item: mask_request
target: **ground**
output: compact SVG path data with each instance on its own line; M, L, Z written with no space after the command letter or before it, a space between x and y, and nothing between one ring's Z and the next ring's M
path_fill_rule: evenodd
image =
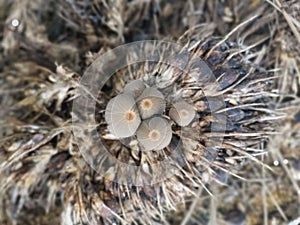
M70 94L64 92L64 87L75 88L68 78L73 76L79 77L96 57L108 50L128 42L150 39L162 39L184 43L217 37L236 42L241 46L252 51L247 57L256 57L256 67L274 75L273 92L274 107L278 113L278 118L274 122L277 132L270 132L268 145L262 147L269 153L257 157L263 164L251 160L239 168L238 174L242 179L229 175L223 176L226 184L211 184L212 196L204 190L199 190L197 194L200 198L188 197L186 204L179 204L176 211L171 211L167 216L169 224L207 224L209 220L214 224L280 225L288 223L300 217L300 63L300 3L295 0L236 0L228 1L218 0L184 1L168 0L154 1L56 0L45 1L41 0L0 0L0 153L0 163L5 162L10 154L18 147L18 139L7 138L12 131L11 127L28 130L28 140L34 140L40 137L30 135L35 133L35 129L46 129L62 122L58 117L45 117L44 127L32 127L30 121L23 121L16 119L27 113L31 104L43 111L43 106L38 104L40 99L45 102L55 96L59 96L50 108L63 115L69 106L59 104ZM21 224L59 224L60 209L51 208L48 215L43 210L33 213L24 211L27 218L19 218ZM41 84L42 88L47 87L48 79L58 80L64 79L63 85L51 86L47 92L48 96L40 96L36 92L36 98L25 98L36 90L40 90L40 86L31 86ZM10 203L6 196L1 196L0 224L12 224L6 217ZM5 145L12 146L9 153L2 152ZM18 113L10 114L12 107ZM47 170L55 173L54 167ZM63 147L67 143L57 143ZM27 171L19 171L20 174Z

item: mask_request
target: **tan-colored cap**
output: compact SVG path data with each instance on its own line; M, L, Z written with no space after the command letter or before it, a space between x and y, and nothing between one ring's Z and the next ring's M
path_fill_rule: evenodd
M156 89L157 88L149 87L144 90L142 94L138 97L137 101L137 105L142 119L147 119L155 115L160 115L164 112L165 108L165 100L163 94Z
M171 126L167 120L163 118L159 117L153 117L153 118L143 121L137 131L137 139L142 146L147 150L159 150L164 148L170 144L172 137L172 131Z
M181 126L185 126L189 125L194 118L195 116L195 111L192 105L191 105L184 101L182 101L174 103L169 112L169 115L171 119L175 121L175 123L176 123Z
M120 94L115 97L111 99L107 105L105 113L105 119L108 125L108 130L114 135L119 138L123 138L128 137L134 135L139 126L141 122L140 116L136 106L135 101L132 95L126 94Z
M126 84L123 90L124 93L132 95L135 99L136 98L140 96L146 87L146 86L143 81L139 80L133 80Z

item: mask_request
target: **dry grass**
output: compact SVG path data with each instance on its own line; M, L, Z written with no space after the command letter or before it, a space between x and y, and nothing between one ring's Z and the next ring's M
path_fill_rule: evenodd
M0 160L3 168L13 168L14 176L2 175L0 195L5 192L8 184L15 179L21 182L24 188L20 190L16 187L10 190L9 194L21 193L25 200L32 193L26 188L32 185L39 189L41 193L47 193L47 201L52 203L50 208L41 206L44 199L36 199L24 205L19 199L10 199L5 194L0 202L0 224L12 224L6 219L13 206L19 211L21 207L27 217L22 217L13 224L59 224L51 218L60 216L61 196L53 196L63 188L71 203L76 202L77 215L83 222L87 212L80 210L81 204L86 204L81 193L87 190L85 185L91 178L77 171L88 169L80 157L74 142L70 141L71 130L69 124L71 116L68 111L80 75L97 55L121 44L136 40L155 39L177 40L191 48L199 42L212 36L221 37L220 44L227 40L237 42L240 48L229 56L244 54L246 61L253 62L253 71L273 73L276 79L271 82L276 111L278 118L285 116L283 120L276 120L277 134L271 133L268 145L255 150L258 154L239 156L248 160L235 171L219 171L220 184L215 182L192 193L193 197L187 199L186 204L178 205L177 210L160 217L164 224L221 224L274 225L287 224L300 216L300 66L300 3L292 0L288 1L271 0L195 1L127 1L123 4L119 1L67 1L17 0L12 1L0 0ZM104 197L91 196L92 207L97 210L101 216L122 220L101 201L107 197L104 192ZM72 160L68 160L68 166L63 163L68 155L61 154L53 158L59 151L71 148ZM70 187L61 187L60 179L66 179ZM17 159L22 156L27 155L22 167ZM63 177L60 169L67 172L73 178ZM12 25L13 19L18 19L20 23L17 27ZM43 177L42 183L35 183L36 176ZM41 173L45 168L53 178L48 181L49 175ZM31 154L36 148L40 148L40 155ZM36 161L36 169L32 169L31 161ZM45 190L46 186L52 186L53 190ZM160 215L164 209L156 209ZM70 172L68 168L79 168ZM142 210L147 210L147 206L142 206ZM77 196L67 195L76 192ZM140 197L133 195L132 199Z

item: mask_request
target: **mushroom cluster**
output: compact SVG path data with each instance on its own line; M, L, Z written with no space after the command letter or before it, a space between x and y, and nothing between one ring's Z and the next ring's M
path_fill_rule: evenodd
M172 137L172 121L179 126L187 126L191 123L195 116L195 111L192 105L189 104L185 101L178 101L168 107L168 102L166 101L164 96L157 88L148 86L141 80L134 80L125 85L123 91L108 102L105 112L105 119L108 125L108 131L118 138L136 137L139 144L146 150L159 150L165 148L170 144Z

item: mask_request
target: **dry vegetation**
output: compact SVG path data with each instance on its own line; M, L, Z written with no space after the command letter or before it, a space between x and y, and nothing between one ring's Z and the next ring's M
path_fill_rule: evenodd
M164 220L156 224L208 224L253 225L268 224L277 225L286 224L300 217L300 2L295 0L234 0L230 1L192 0L115 1L105 0L0 0L0 163L4 163L0 168L0 224L59 224L62 207L66 197L69 205L64 205L64 214L68 213L72 204L79 218L88 212L80 212L83 202L76 203L75 199L85 194L76 189L79 183L89 189L90 178L81 176L80 171L90 169L88 165L83 163L69 129L74 91L78 86L78 80L90 63L100 54L119 45L133 41L149 39L160 39L174 41L184 44L207 40L214 37L238 43L241 52L246 52L243 57L254 63L255 70L274 75L272 96L277 113L276 133L272 132L268 144L261 147L262 152L268 150L268 154L258 154L257 158L264 164L247 159L238 167L237 177L220 171L219 183L215 182L209 185L213 197L204 190L198 188L197 197L187 197L185 204L178 204L176 210L166 213ZM107 200L108 208L98 206L103 199L109 199L105 192L96 196L90 196L91 207L103 217L112 218L111 222L122 221L113 211L115 205ZM67 171L68 178L61 171ZM72 196L75 191L78 196ZM63 224L70 224L68 220Z

